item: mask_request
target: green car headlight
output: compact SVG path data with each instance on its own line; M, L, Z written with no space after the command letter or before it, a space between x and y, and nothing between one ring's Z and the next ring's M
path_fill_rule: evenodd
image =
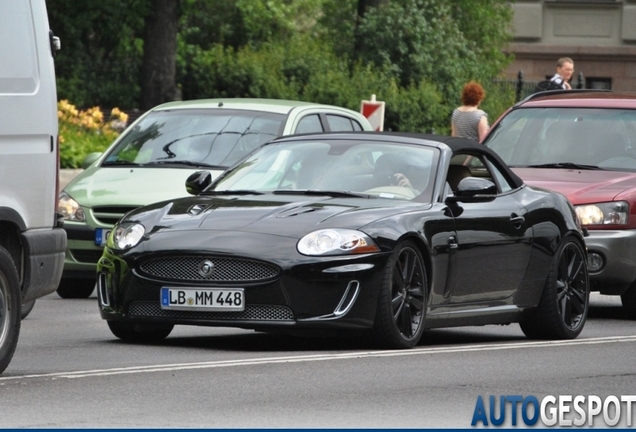
M79 204L65 192L61 192L59 196L58 205L58 212L62 215L64 220L71 221L84 222L86 219L85 213Z
M576 213L581 222L582 225L624 225L628 223L629 219L629 206L627 202L623 201L616 201L618 202L601 203L577 206L575 207Z
M145 233L145 229L143 225L136 223L123 223L114 227L114 228L111 234L112 242L112 248L119 250L124 250L136 246L142 239Z

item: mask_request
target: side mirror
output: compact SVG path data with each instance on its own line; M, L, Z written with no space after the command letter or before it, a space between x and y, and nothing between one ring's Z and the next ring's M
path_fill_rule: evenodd
M491 181L487 179L478 177L466 177L459 182L455 196L448 197L454 201L473 202L485 202L493 200L498 193L497 186Z
M189 176L186 180L185 186L188 193L192 195L198 195L209 186L212 182L212 176L210 172L206 171L197 171Z
M87 155L84 159L81 165L81 169L85 169L89 167L96 161L101 157L102 153L100 152L92 152Z

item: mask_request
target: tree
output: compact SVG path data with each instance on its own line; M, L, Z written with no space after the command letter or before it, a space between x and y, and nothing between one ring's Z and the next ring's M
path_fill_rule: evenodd
M140 106L141 110L147 110L161 103L177 99L176 72L177 42L178 27L180 14L180 0L153 0L153 6L145 19L143 59L141 74L141 99Z

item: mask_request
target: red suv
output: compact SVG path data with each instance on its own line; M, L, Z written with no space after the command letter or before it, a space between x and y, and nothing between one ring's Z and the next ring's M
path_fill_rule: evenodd
M577 90L564 90L537 93L516 104L500 117L483 140L483 144L495 150L512 169L529 185L554 190L567 196L574 206L583 227L587 228L588 268L593 290L610 295L621 295L623 307L632 319L636 319L636 95L603 91Z

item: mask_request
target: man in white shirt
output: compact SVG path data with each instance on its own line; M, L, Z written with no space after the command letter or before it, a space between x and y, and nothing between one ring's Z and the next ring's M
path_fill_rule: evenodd
M557 61L556 74L549 80L558 84L564 89L571 89L571 85L569 83L574 71L574 64L572 59L568 57L562 57Z

